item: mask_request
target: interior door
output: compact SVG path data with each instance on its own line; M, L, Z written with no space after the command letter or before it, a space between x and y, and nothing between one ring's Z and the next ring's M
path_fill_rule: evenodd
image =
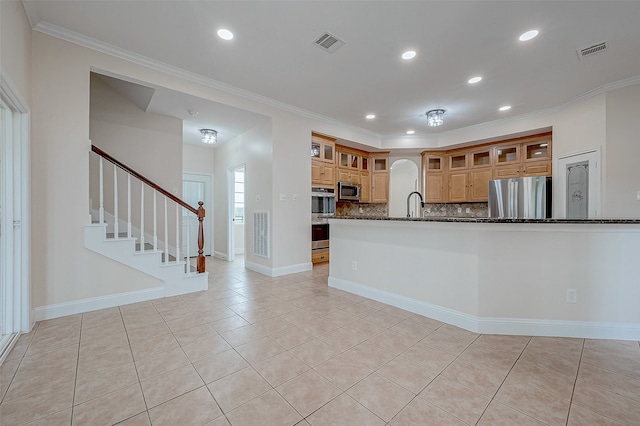
M589 151L557 158L553 176L557 178L554 185L554 212L556 217L581 219L601 217L600 182L600 149Z
M212 220L213 210L211 191L211 175L187 174L186 172L183 176L183 186L182 197L185 202L192 206L197 207L199 201L203 201L206 214L203 224L205 237L204 254L206 256L211 255L213 238ZM198 225L198 220L196 215L183 208L182 219L182 252L185 256L194 257L198 255L198 243L197 239Z

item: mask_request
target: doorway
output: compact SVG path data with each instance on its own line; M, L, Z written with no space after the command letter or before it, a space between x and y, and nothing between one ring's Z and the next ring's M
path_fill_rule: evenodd
M389 213L389 217L407 217L407 197L411 192L419 190L418 185L418 167L412 160L404 158L396 160L392 163L390 172ZM418 197L414 196L411 201L409 214L413 217L421 217L421 210Z
M235 168L229 170L229 180L230 184L229 189L229 224L228 257L229 261L234 261L237 255L244 255L245 251L245 166L244 164Z
M208 256L212 254L213 238L212 214L213 216L212 176L204 174L183 173L183 180L182 197L185 202L191 206L197 207L199 201L203 201L206 215L203 221L204 235L205 233L204 255ZM182 252L184 256L195 257L198 255L198 243L197 239L198 231L198 221L197 216L183 208L182 219Z
M29 223L28 219L29 205L29 141L28 136L29 122L27 105L6 80L2 79L0 90L0 364L8 353L21 331L27 332L31 327L29 316L30 312L29 273Z
M557 157L554 167L554 176L558 176L558 181L554 188L555 217L578 219L595 218L601 216L600 182L600 148L588 151Z

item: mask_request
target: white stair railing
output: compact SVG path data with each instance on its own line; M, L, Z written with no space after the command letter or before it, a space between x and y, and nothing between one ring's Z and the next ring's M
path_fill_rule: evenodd
M205 210L201 201L198 207L192 207L109 155L93 145L91 150L99 156L98 178L99 188L99 219L101 224L106 224L105 219L104 192L104 175L103 158L113 163L113 239L119 239L119 201L126 202L127 216L126 223L128 240L133 238L133 228L138 225L139 242L138 252L145 252L145 216L150 213L146 211L145 198L145 186L151 187L153 202L153 252L158 251L158 219L157 196L158 192L164 196L163 211L164 216L163 231L163 262L166 266L172 263L185 265L184 270L186 274L191 273L190 256L191 228L188 214L195 214L199 222L197 239L198 243L198 251L197 272L205 272L203 251L204 243L203 220L205 216ZM140 181L140 217L139 224L134 224L132 217L132 189L131 180L132 176ZM118 170L122 170L127 173L126 190L126 200L119 200L118 183ZM186 257L181 257L181 232L182 208L190 212L183 218L187 221L185 234L186 240L185 246ZM170 242L173 236L169 234L170 222L175 219L175 245L170 247ZM175 206L174 218L170 218L168 204L173 202ZM175 260L171 262L171 255L175 255Z

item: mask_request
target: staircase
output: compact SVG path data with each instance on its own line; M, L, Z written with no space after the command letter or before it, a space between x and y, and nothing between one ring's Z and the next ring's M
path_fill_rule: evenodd
M204 271L205 265L203 253L204 237L202 222L205 212L201 201L198 208L190 206L100 149L92 145L92 151L99 156L99 210L89 215L89 219L84 229L84 243L86 248L163 281L163 294L166 297L208 289L208 273ZM198 253L189 253L190 230L186 231L186 251L181 255L181 239L180 224L183 211L198 216L199 228L194 240L198 242ZM105 186L103 159L113 163L112 183L108 189L113 195L110 211L106 214L104 194ZM134 180L134 187L140 191L137 195L139 215L132 215L132 176ZM118 205L124 205L127 212L126 218L120 219L118 215ZM175 233L171 234L169 224L172 220L175 225ZM158 207L157 198L164 202L164 209ZM191 265L192 257L197 255L196 266ZM163 226L158 227L158 215ZM168 241L173 237L173 245ZM118 231L126 228L126 232ZM145 218L148 223L145 228Z

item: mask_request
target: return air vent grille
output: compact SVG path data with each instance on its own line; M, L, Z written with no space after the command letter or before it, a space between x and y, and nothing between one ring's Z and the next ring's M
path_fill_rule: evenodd
M586 48L577 51L579 59L585 58L585 57L594 55L595 54L603 51L607 49L607 44L606 42L602 42Z
M269 258L269 248L270 244L269 231L269 211L254 211L254 218L253 234L254 240L254 255L262 257Z
M345 42L339 39L335 36L327 32L325 32L314 41L315 45L329 53L332 53L345 44Z

